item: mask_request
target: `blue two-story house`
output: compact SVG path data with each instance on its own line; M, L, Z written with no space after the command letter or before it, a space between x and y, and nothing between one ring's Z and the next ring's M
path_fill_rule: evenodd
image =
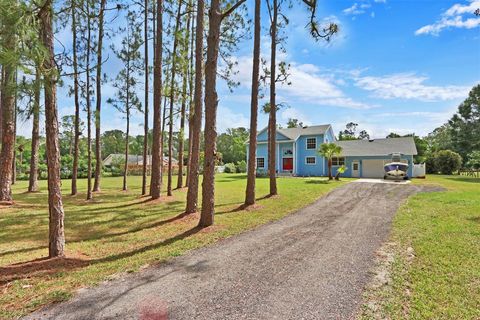
M342 176L351 177L381 178L384 174L384 164L390 162L393 154L401 154L401 161L409 164L409 176L412 176L413 156L417 154L416 146L412 137L363 140L337 141L331 125L317 125L315 126L277 129L276 136L276 172L280 175L309 176L328 176L328 161L318 153L319 148L322 143L334 142L342 147L342 154L332 160L332 170L334 175L338 167L345 165L348 169ZM256 156L257 172L268 172L268 130L265 128L257 134L257 151Z

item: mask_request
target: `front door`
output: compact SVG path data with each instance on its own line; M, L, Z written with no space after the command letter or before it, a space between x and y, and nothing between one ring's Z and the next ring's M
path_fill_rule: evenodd
M293 171L293 158L283 158L283 165L282 170L285 171Z
M360 172L359 163L358 161L354 161L353 163L352 161L352 177L358 177L360 176Z

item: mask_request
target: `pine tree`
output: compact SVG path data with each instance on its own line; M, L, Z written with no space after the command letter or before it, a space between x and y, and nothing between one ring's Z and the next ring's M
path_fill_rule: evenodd
M200 152L200 142L203 106L203 45L204 17L205 5L204 0L198 0L197 3L196 28L195 43L195 79L194 102L193 101L194 110L190 110L190 116L193 120L189 130L191 130L191 150L189 168L189 176L186 208L185 213L195 213L198 209L199 168Z
M161 130L162 122L161 106L162 88L162 57L163 19L163 0L157 0L156 13L156 21L154 41L154 48L155 52L154 59L154 90L153 113L152 165L151 181L150 186L150 194L153 200L160 198L163 161L162 146L162 134Z
M56 98L56 89L57 73L55 67L53 41L54 37L53 32L53 22L52 18L53 14L52 0L46 0L40 10L39 17L41 28L41 36L43 44L46 49L48 56L43 62L44 89L46 132L46 140L48 171L48 192L49 214L49 257L61 257L65 255L64 214L61 191L60 168L60 157L58 133L58 120Z
M121 48L117 49L112 44L112 49L119 60L121 60L125 67L118 73L113 84L117 91L114 99L109 99L108 102L114 106L119 111L125 114L126 120L126 134L125 157L123 184L123 190L127 190L128 161L129 147L130 121L131 113L136 110L141 111L142 109L140 101L136 93L138 82L138 77L143 74L143 60L140 53L140 49L142 45L141 25L137 22L138 18L133 11L128 11L126 21L128 27L120 28L119 32L126 33L125 37L121 40Z
M206 227L212 225L214 221L215 191L215 171L216 149L216 140L217 136L216 123L218 100L216 89L217 71L217 67L220 42L220 33L222 21L230 15L241 5L246 1L243 0L239 1L222 13L220 0L212 0L209 13L209 29L207 41L207 58L205 70L205 153L204 168L202 188L202 206L199 227Z
M255 0L254 44L253 55L252 85L251 98L251 108L250 123L249 144L248 172L245 203L246 207L255 203L255 189L256 167L257 134L257 122L258 106L259 84L260 58L260 45L261 37L260 33L261 29L261 0Z

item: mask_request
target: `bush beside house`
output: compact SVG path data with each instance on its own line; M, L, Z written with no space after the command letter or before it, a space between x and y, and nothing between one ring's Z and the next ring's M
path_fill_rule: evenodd
M462 165L462 157L457 153L450 150L442 150L433 155L433 165L434 165L433 169L435 173L439 172L443 174L447 174L449 175L456 171L460 169Z

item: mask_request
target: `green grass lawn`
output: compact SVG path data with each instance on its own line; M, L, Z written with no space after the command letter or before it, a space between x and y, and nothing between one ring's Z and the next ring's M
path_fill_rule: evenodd
M380 309L373 313L368 307L362 318L401 319L480 319L480 179L456 176L431 176L424 180L414 180L414 184L430 184L443 186L447 191L419 194L409 199L407 203L401 207L394 221L391 239L394 260L390 265L391 283L373 292L366 292L380 304ZM406 253L413 250L413 258Z
M278 178L279 198L265 198L268 192L268 179L257 179L258 207L253 210L238 210L244 199L246 176L241 174L222 174L216 176L216 207L215 226L202 230L197 229L198 214L185 217L178 217L184 211L186 189L175 190L173 197L164 197L160 201L150 202L140 196L141 177L129 177L129 192L121 192L122 178L103 178L102 183L102 192L94 195L94 201L86 202L84 192L75 197L69 196L70 181L63 181L67 259L49 261L41 258L48 256L48 215L46 181L41 182L41 192L33 194L25 193L27 182L20 181L13 187L15 204L12 208L0 208L0 318L18 317L47 303L69 299L76 289L97 284L125 272L133 272L146 265L156 263L191 250L280 218L306 205L345 182L330 182L317 178ZM86 180L79 180L79 190L85 190Z

